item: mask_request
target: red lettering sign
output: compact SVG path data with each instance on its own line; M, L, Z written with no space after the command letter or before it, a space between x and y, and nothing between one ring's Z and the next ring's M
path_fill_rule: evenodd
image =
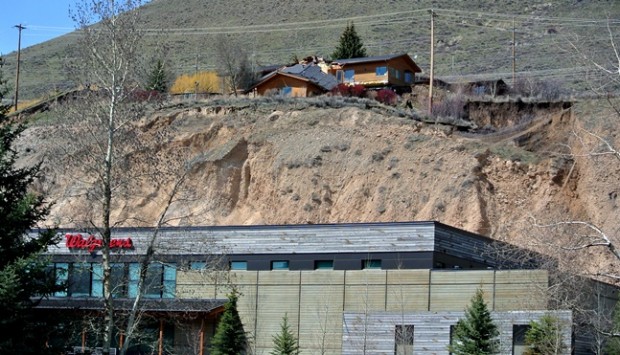
M103 240L95 237L94 235L88 235L87 239L81 233L68 233L65 235L66 241L66 247L70 249L85 249L92 253L96 249L103 247ZM111 239L109 245L111 249L133 249L133 243L131 238L126 238L124 239Z

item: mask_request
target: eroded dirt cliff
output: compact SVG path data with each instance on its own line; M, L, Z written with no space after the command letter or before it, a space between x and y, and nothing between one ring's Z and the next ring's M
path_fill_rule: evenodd
M173 225L216 225L275 224L434 220L492 237L527 243L526 226L534 220L551 220L558 218L588 219L604 225L616 216L619 170L614 160L565 155L581 146L572 133L584 125L579 108L564 104L529 107L526 111L476 107L469 114L480 119L479 126L496 126L495 133L463 134L448 126L421 123L377 110L354 107L322 108L284 104L271 106L215 106L206 102L162 109L152 113L139 122L140 139L145 146L125 169L140 170L140 164L153 164L162 171L174 164L169 159L181 159L173 153L183 148L191 165L182 200L172 204L168 214ZM63 165L62 160L48 158L50 147L67 144L53 123L33 126L25 133L20 145L26 163L44 160L44 177L38 188L46 191L53 203L49 221L64 226L77 226L81 213L95 205L88 194L82 193L74 177L82 171L80 166ZM146 226L157 218L170 190L163 182L149 183L147 179L128 198L115 205L114 218L121 225L134 225L137 216ZM616 123L607 123L606 137L615 139Z

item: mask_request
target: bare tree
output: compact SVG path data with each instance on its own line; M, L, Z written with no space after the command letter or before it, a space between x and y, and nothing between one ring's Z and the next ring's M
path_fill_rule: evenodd
M164 133L151 134L141 121L146 111L146 104L134 95L139 86L141 70L140 57L143 49L142 33L139 27L141 0L83 0L71 12L80 34L78 57L69 63L70 72L81 85L69 103L62 108L63 119L57 122L58 139L64 141L53 156L58 166L78 168L80 173L71 174L72 186L67 192L79 212L62 224L96 231L101 237L103 300L104 315L101 344L104 354L109 352L115 327L125 322L125 341L120 353L125 353L136 334L142 315L140 307L144 292L149 287L146 283L149 265L154 259L160 228L179 216L170 209L186 196L181 188L190 170L185 149L177 149L175 158L158 149L167 139ZM110 245L113 228L120 225L145 226L154 227L146 253L140 256L137 295L128 314L121 317L114 301L115 286L112 280L112 258ZM138 216L130 209L122 207L147 198L138 194L144 190L150 195L147 200L155 206L153 216Z
M224 89L230 91L236 96L240 89L246 89L252 83L253 75L248 55L239 41L230 36L220 35L215 39L215 50L216 60L222 76L224 79Z

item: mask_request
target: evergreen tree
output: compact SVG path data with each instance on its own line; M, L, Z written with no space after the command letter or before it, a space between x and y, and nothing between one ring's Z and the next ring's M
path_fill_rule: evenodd
M332 59L344 59L364 57L367 55L361 39L358 35L356 31L353 23L347 24L347 26L342 34L341 34L338 46L332 55Z
M563 354L566 347L562 340L561 328L559 319L550 315L544 315L539 322L535 321L530 322L530 329L525 333L526 343L529 347L524 354L527 355L546 355Z
M300 353L297 339L295 337L291 331L288 322L288 318L286 313L281 324L281 329L280 333L273 337L274 349L271 353L271 355L296 355Z
M153 90L162 93L166 92L168 87L167 82L167 76L165 71L164 64L162 60L158 60L155 66L149 76L146 87L147 90Z
M612 325L610 333L613 334L620 334L620 302L617 302L614 309L612 321ZM607 353L612 354L620 354L620 337L614 336L607 341L606 348Z
M15 128L5 123L8 107L0 104L0 180L0 354L42 354L53 351L45 344L47 335L55 332L57 320L46 319L43 314L36 314L35 307L39 299L63 288L56 285L55 278L47 267L47 263L39 257L48 247L57 243L55 231L42 232L37 238L28 238L25 234L47 215L47 209L43 198L28 191L38 173L39 166L27 168L15 168L17 153L12 147L15 140L23 130L23 125ZM0 103L6 91L0 71Z
M245 354L247 340L242 323L237 310L237 294L233 292L233 293L229 295L222 317L219 322L211 345L211 354L216 355L234 355Z
M455 327L453 337L453 341L449 348L450 352L459 355L486 355L499 353L499 345L497 339L499 332L491 317L491 315L483 298L483 291L478 289L470 304L465 311L465 318L458 321Z

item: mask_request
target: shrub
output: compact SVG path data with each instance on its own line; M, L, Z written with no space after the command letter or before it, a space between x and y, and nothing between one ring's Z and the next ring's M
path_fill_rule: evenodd
M184 74L178 77L169 91L174 94L193 93L211 93L220 91L220 80L217 74L212 71L204 71L194 74Z
M441 102L433 103L433 107L432 111L433 117L441 117L458 118L462 118L465 110L466 98L461 94L457 94L444 98Z
M349 96L349 87L348 85L343 83L340 83L332 89L331 92L334 95L345 96Z
M389 89L382 89L378 91L376 96L376 100L384 104L388 105L392 105L396 104L397 100L397 94L393 91Z
M516 80L513 86L512 91L513 94L520 95L526 97L536 97L547 100L558 100L562 93L561 85L556 82L547 80L547 82L532 78L521 78Z
M350 86L349 89L350 96L355 97L360 97L358 98L364 97L366 92L366 88L362 85L356 84L357 85Z
M340 83L330 91L333 95L337 95L345 97L357 97L361 98L366 96L366 88L362 85L357 84L355 85L348 85L344 83Z

